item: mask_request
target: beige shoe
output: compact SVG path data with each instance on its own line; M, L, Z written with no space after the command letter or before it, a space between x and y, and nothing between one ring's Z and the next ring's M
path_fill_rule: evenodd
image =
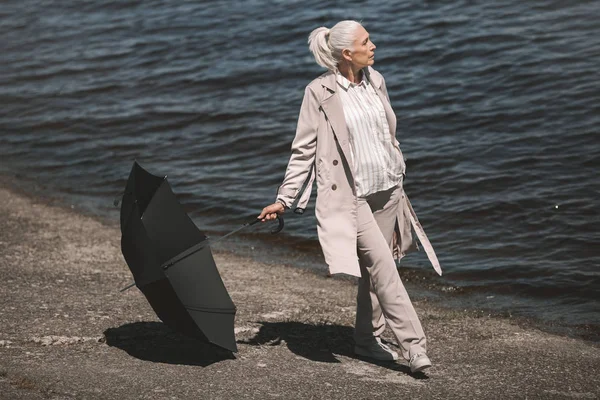
M398 353L394 351L388 346L381 342L380 338L375 337L371 342L365 345L355 345L354 351L356 355L370 358L382 361L394 361L398 359Z
M418 353L413 355L412 355L409 362L409 366L412 373L420 372L432 366L431 361L425 353Z

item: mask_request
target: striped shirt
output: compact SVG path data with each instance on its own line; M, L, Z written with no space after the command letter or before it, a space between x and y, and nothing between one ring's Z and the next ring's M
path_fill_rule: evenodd
M356 192L358 197L365 197L376 192L389 189L401 183L404 164L401 154L395 147L395 141L391 134L382 102L363 71L362 81L358 84L352 83L338 72L336 79L338 86L344 112L345 120L349 133L354 169Z

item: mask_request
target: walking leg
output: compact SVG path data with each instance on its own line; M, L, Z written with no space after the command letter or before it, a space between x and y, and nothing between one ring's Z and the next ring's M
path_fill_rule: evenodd
M380 192L370 197L367 202L359 200L358 211L358 254L363 278L368 278L372 287L386 321L390 327L401 349L404 358L409 359L411 355L426 352L426 339L420 322L408 295L399 277L389 244L379 227L369 202L377 209L378 202L388 203L391 199L390 193ZM362 309L364 305L359 305L358 309Z

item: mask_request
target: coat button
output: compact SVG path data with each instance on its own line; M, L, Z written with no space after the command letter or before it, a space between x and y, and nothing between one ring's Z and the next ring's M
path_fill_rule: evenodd
M331 188L331 189L335 191L337 189L337 185L335 184L333 184Z
M338 165L338 160L333 160L333 164L334 166Z

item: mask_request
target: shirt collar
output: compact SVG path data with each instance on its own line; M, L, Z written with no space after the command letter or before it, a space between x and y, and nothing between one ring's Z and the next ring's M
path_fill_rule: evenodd
M362 78L360 83L356 84L352 82L351 82L338 71L336 74L336 81L343 89L347 91L350 87L354 87L362 85L367 86L368 82L365 71L362 71Z

